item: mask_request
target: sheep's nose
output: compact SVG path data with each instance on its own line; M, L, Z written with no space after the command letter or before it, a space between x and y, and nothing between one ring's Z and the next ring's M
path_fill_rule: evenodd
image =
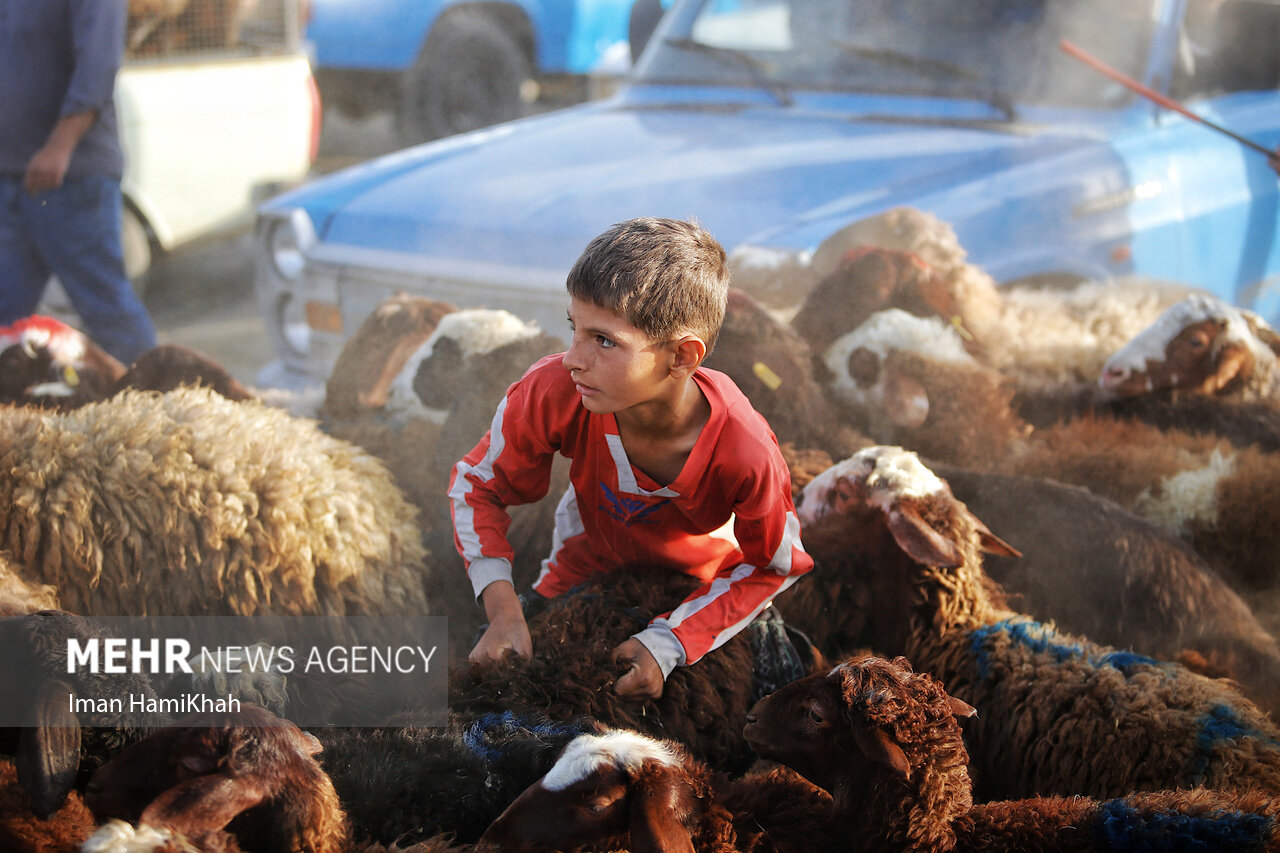
M1128 368L1122 367L1109 367L1104 369L1099 380L1099 384L1102 389L1108 391L1113 390L1129 378L1130 372Z

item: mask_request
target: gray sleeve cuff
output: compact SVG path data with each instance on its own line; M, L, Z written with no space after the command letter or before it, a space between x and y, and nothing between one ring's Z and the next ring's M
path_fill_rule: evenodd
M504 580L513 583L512 565L507 559L490 557L481 557L472 561L468 568L468 575L477 601L486 586L496 581Z
M675 667L684 664L686 660L685 649L670 629L664 626L652 624L633 636L651 653L660 667L665 681Z

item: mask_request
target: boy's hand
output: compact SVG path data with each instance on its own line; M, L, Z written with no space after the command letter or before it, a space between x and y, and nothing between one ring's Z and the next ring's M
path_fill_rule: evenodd
M630 664L630 669L614 684L614 691L618 696L654 699L660 698L663 692L664 681L661 669L651 653L640 641L630 637L616 648L613 655L614 662Z
M469 655L469 660L475 662L491 659L499 659L508 648L521 656L530 657L532 653L531 638L519 599L511 583L504 581L496 581L485 587L481 596L489 622L489 626Z
M526 623L522 615L518 614L513 618L503 618L492 621L469 655L469 660L476 662L490 659L496 660L501 658L506 650L510 649L523 657L530 657L532 653L531 637Z

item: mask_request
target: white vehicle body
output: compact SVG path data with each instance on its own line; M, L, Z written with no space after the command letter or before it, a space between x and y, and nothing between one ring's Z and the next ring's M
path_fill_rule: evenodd
M201 239L251 224L256 206L272 194L302 182L310 171L318 143L320 107L308 50L300 37L297 0L238 0L218 6L221 13L242 15L210 44L206 24L194 37L189 30L197 26L180 17L167 22L171 39L162 42L163 29L131 48L117 77L115 96L120 137L125 160L122 188L125 200L124 245L130 276L139 282L154 257ZM191 0L185 7L194 10L202 0Z

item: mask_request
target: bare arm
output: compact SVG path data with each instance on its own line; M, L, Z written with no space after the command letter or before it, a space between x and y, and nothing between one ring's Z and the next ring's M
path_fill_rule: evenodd
M476 661L500 658L508 648L525 658L532 655L531 638L519 599L512 584L506 581L494 581L483 589L481 597L490 624L469 656L469 660Z

